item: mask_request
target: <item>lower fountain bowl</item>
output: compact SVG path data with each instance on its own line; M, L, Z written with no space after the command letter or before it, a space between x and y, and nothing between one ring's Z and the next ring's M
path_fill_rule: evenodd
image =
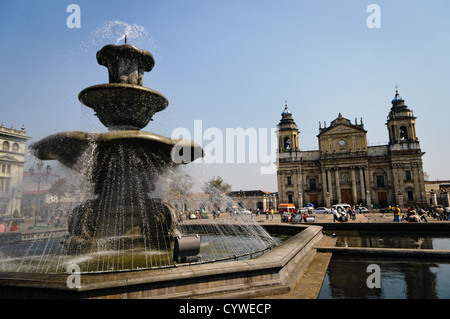
M143 154L154 154L153 158L158 160L153 165L159 167L177 164L186 164L204 156L202 146L191 140L181 139L172 139L153 133L135 130L126 130L124 131L112 131L104 133L91 133L75 131L60 132L46 137L30 145L30 149L35 156L42 160L57 160L66 166L80 172L80 157L87 153L91 153L92 148L99 153L98 157L103 158L102 153L120 145L123 145L131 147L135 146L141 148Z

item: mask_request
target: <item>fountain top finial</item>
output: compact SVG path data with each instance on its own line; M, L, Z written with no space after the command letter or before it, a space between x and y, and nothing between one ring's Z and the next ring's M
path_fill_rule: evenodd
M121 45L110 44L105 46L96 53L97 61L99 64L107 67L109 72L109 83L125 83L143 86L143 72L150 72L154 66L155 62L152 55L149 51L137 48L136 46L130 44L126 44L126 35L125 37L125 44Z

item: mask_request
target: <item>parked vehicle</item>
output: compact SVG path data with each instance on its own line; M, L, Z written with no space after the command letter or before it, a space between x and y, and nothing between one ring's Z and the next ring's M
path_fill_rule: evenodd
M351 207L349 204L341 203L337 204L336 204L331 207L335 209L335 210L339 212L344 211L344 212L347 211L348 208Z
M370 211L365 207L359 207L359 213L367 213Z
M318 207L312 211L315 213L323 213L327 214L331 212L331 210L325 207Z
M280 203L278 207L278 212L282 212L287 211L289 213L295 213L296 211L295 205L290 203L286 204L287 203Z

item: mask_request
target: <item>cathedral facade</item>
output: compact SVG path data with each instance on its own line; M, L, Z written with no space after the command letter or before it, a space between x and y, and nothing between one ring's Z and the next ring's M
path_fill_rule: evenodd
M329 126L319 127L318 142L319 150L302 151L299 142L299 130L286 104L277 132L278 136L277 178L279 203L292 203L299 207L312 203L316 206L330 206L337 203L356 204L378 207L385 207L389 205L398 205L402 207L427 204L422 159L424 154L421 150L415 127L416 118L400 96L397 90L386 122L389 139L388 145L367 146L367 134L362 119L353 123L340 114Z

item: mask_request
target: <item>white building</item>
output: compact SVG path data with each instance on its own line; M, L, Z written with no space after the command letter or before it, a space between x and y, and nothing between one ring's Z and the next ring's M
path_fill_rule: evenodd
M22 182L24 164L24 160L26 148L26 142L32 137L27 137L24 126L20 129L8 128L1 123L0 128L0 216L12 216L16 210L19 214L21 210L21 194L22 190L21 186Z

